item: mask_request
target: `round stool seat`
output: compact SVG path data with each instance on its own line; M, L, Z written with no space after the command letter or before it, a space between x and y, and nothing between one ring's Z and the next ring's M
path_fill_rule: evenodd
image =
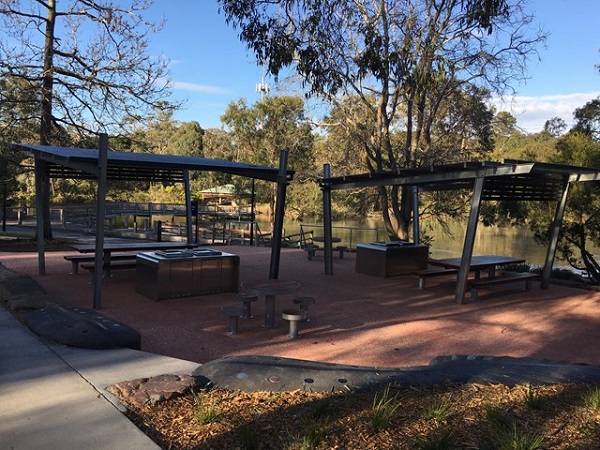
M315 298L306 296L298 296L300 297L296 297L293 299L293 303L302 306L307 306L313 304L316 302Z
M304 313L305 316L303 320L306 322L311 321L308 317L308 306L314 304L316 302L315 298L307 296L298 296L293 299L293 303L297 305L299 305L300 310Z
M239 293L234 297L239 301L241 301L247 311L241 317L248 319L253 317L251 310L251 303L257 301L258 297L257 295L245 293Z
M225 306L221 307L221 311L223 315L230 316L237 316L245 313L247 309L243 306L235 305L227 305L229 306Z
M238 317L241 315L246 314L247 310L244 306L234 305L229 305L221 307L221 313L229 318L227 334L238 334Z
M282 318L289 321L299 321L304 319L305 315L302 311L294 309L287 309L282 311Z
M300 310L294 309L287 309L282 311L282 318L289 321L289 332L288 337L291 339L296 339L300 337L298 331L298 323L304 320L306 316L304 312Z

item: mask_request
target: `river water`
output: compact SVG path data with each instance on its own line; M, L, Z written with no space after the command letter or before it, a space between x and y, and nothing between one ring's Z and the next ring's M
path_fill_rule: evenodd
M538 245L534 240L533 235L526 227L485 227L479 223L474 244L474 254L490 254L519 257L525 258L528 263L536 265L543 265L546 254L546 247ZM421 223L422 233L426 234L432 238L430 253L433 258L444 258L460 256L462 250L466 228L466 221L454 221L449 224L450 233L446 233L438 223ZM357 243L361 243L388 240L381 222L375 219L367 219L363 221L344 220L333 222L333 235L340 238L344 245L355 247ZM284 236L299 233L302 225L303 231L312 230L316 236L323 234L322 221L311 221L301 222L286 220L284 224ZM268 229L268 225L259 223L260 229ZM557 259L554 265L561 265L565 262Z

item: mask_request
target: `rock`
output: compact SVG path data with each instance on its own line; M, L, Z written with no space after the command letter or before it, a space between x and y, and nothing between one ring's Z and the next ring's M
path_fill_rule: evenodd
M6 302L11 310L36 309L43 308L53 301L39 284L29 276L17 273L9 269L4 266L0 265L0 299Z
M167 374L149 378L144 378L128 381L120 382L108 387L107 391L119 398L125 405L141 406L150 405L162 401L177 397L184 394L195 385L195 381L194 377L187 375L180 375Z
M15 297L12 297L8 303L9 307L13 310L40 309L45 307L52 303L52 299L46 294L28 295L23 294Z
M61 306L50 306L34 312L27 316L26 323L31 330L38 335L53 342L69 346L92 349L131 348L137 350L141 349L141 336L137 331L127 325L104 316L93 310L79 307Z

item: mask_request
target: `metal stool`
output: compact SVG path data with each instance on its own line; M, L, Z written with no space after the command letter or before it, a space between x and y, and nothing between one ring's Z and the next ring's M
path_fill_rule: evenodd
M305 315L302 311L294 309L287 309L282 311L282 318L289 321L289 331L288 335L289 339L297 339L300 337L298 331L298 323L305 319Z
M311 261L316 257L316 251L317 251L319 247L317 245L313 245L311 244L306 246L305 247L304 249L307 253L307 258L310 262Z
M223 315L227 316L229 318L227 334L238 334L238 317L246 313L246 308L242 306L238 305L229 305L221 307L221 311Z
M252 315L251 308L251 303L257 301L258 297L257 295L242 293L238 293L235 298L240 301L241 301L246 310L246 313L241 317L246 319L251 318L255 317Z
M299 307L300 311L305 315L304 321L307 322L311 320L308 317L308 306L314 304L316 302L315 298L311 297L303 296L299 296L301 297L296 297L293 299L293 303L300 306Z

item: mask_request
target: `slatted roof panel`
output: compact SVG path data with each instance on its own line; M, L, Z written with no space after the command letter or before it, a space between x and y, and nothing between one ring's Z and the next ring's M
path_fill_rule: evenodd
M476 179L484 178L483 200L521 200L541 201L559 200L568 181L587 181L600 180L599 169L544 163L540 163L516 160L507 160L503 162L466 162L406 169L378 174L369 173L320 179L321 184L335 190L375 186L417 186L424 191L458 190L463 189L472 190Z
M124 152L113 151L109 150L107 156L107 177L111 180L136 181L183 182L183 171L209 171L225 173L269 181L277 181L278 173L278 168L241 163L237 162L197 157ZM48 176L55 178L92 179L97 178L99 151L94 149L71 148L25 144L12 144L13 148L24 151L46 162ZM294 171L288 169L286 178L290 181L293 177Z

